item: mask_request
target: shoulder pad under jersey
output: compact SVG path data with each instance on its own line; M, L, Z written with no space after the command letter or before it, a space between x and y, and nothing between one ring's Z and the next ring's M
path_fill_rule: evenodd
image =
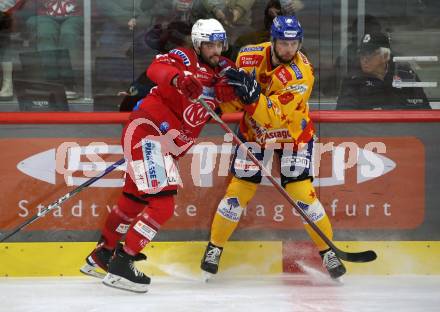
M179 47L169 51L168 55L172 58L177 60L184 64L187 68L188 67L196 66L197 62L197 58L194 51L191 49L180 47Z

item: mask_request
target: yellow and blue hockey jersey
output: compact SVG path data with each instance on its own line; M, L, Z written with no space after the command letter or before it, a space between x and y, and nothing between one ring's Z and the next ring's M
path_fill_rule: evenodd
M312 66L304 54L298 52L290 64L282 64L274 68L271 63L271 42L247 46L241 49L236 61L238 67L249 72L255 71L257 80L262 88L262 92L258 101L245 107L246 113L240 125L240 131L247 141L255 141L262 145L269 143L283 143L292 142L296 145L308 142L313 138L314 132L313 124L310 118L308 102L314 83L314 75Z

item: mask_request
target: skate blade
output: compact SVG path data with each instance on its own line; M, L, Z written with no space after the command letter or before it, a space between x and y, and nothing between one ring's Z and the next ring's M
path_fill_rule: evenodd
M122 277L109 273L107 273L107 274L102 281L103 284L107 286L119 289L133 292L138 293L146 293L148 290L148 285L146 284L140 284L134 283Z
M202 271L202 281L205 283L209 282L212 278L213 280L214 274L204 271Z
M344 278L341 276L336 278L331 278L332 281L337 285L343 285L344 283Z
M106 274L101 272L97 271L97 267L90 265L87 263L80 268L80 272L86 275L94 277L101 279L105 277Z

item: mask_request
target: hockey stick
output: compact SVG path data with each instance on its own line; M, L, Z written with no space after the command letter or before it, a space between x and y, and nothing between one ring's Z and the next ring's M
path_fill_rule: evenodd
M73 190L64 195L54 202L50 204L42 210L29 219L18 226L13 230L9 233L0 239L0 242L2 242L14 235L20 231L24 228L43 216L55 208L58 207L67 200L83 190L85 188L89 186L109 173L125 162L124 158L121 159L105 169L105 171L95 177L88 180Z
M321 238L335 253L340 259L351 262L369 262L375 260L377 257L376 253L372 250L360 252L349 252L343 251L336 247L333 243L305 213L295 202L281 185L272 176L270 172L266 168L243 143L238 137L230 128L214 111L202 98L197 99L200 103L209 113L214 119L225 131L233 136L233 141L242 148L246 150L247 156L252 160L254 164L258 166L262 172L266 177L281 194L294 208L312 228Z

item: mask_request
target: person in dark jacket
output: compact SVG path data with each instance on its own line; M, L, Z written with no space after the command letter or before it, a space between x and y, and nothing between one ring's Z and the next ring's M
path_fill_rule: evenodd
M391 60L392 58L389 38L384 33L372 33L370 34L365 34L359 48L359 69L353 72L343 79L338 97L336 109L355 109L359 110L384 109L430 109L430 105L422 88L414 87L399 88L393 87L393 81L419 80L414 72L409 65L399 63L397 71L395 65Z

